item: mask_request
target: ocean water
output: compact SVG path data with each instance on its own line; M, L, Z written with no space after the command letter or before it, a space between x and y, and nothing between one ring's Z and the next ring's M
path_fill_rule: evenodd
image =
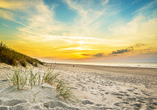
M81 64L94 65L108 66L114 66L127 67L135 67L148 68L157 68L157 62L145 63L100 63L96 62L98 63L79 63Z

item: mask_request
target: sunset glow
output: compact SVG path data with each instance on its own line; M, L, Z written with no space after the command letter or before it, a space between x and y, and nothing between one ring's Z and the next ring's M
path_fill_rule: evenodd
M43 60L41 61L62 62L129 62L157 62L157 0L0 0L0 40L6 43L10 47L20 52L25 54Z

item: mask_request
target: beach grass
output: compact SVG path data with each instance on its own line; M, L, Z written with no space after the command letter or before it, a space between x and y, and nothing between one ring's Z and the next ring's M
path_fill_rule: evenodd
M58 93L57 97L58 97L64 100L67 99L69 99L70 98L72 93L71 92L71 88L65 85L65 81L66 80L62 79L60 80L59 80L57 84L56 89Z
M78 98L72 93L71 88L71 87L66 84L68 84L67 81L66 81L62 78L61 78L57 80L56 83L57 97L61 99L62 100L63 100L67 102L67 100L70 100L75 102L79 102Z
M37 74L33 74L33 71L31 69L29 79L29 83L31 87L32 90L33 86L35 86L37 83L37 75L39 74L35 73Z
M34 98L33 96L33 101L36 102L36 98L37 94L38 94L42 91L38 91L37 93L34 93L32 90L31 93L32 91Z
M29 64L33 64L32 65L37 67L38 65L38 63L42 65L44 64L44 63L37 59L33 58L30 57L14 50L6 46L6 44L4 44L1 40L0 45L0 62L15 66L19 63L24 67L26 67L26 62L31 63Z
M38 73L39 72L35 73L30 69L31 70L27 70L23 71L19 69L15 69L13 74L7 74L8 78L8 79L12 84L12 85L16 86L18 90L24 88L26 84L30 86L31 90L34 86L39 85L40 85L44 83L47 83L55 87L56 89L58 99L59 97L61 100L68 101L66 100L71 100L75 99L75 98L72 92L71 93L71 89L68 85L67 87L67 82L63 79L61 74L58 72L54 73L56 72L54 72L55 66L52 70L50 66L43 74L44 75L42 75ZM34 102L36 101L35 99L37 94L39 93L33 93L34 95Z
M59 72L55 73L53 73L53 71L55 68L55 66L52 70L51 67L50 67L45 71L42 82L45 82L51 84L49 85L53 85L60 74Z
M74 101L77 100L77 99L71 91L71 88L65 84L67 84L67 83L62 77L62 76L59 72L55 73L53 72L55 68L54 66L52 70L50 65L50 67L45 71L43 78L43 81L41 82L45 82L50 84L51 85L55 86L56 88L57 93L57 97L60 98L60 99L65 101L70 100Z
M25 73L18 70L15 70L13 74L11 75L7 74L8 78L13 85L17 87L17 89L23 89L27 82L28 76L27 78L27 74L25 74Z

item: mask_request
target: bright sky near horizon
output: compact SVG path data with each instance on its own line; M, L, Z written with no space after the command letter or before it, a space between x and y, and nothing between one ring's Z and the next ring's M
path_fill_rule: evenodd
M0 0L0 39L10 47L20 52L28 55L34 57L41 59L45 61L60 62L157 62L157 0Z

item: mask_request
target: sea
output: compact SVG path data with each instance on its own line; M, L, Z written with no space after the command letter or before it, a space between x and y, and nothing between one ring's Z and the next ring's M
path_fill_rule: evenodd
M146 68L157 68L157 62L149 62L135 63L131 63L133 62L129 63L131 62L127 63L110 63L104 62L106 63L100 63L96 62L95 64L95 62L93 63L89 62L91 63L76 63L79 64L91 65L95 65L106 66L113 66L126 67L133 67Z

